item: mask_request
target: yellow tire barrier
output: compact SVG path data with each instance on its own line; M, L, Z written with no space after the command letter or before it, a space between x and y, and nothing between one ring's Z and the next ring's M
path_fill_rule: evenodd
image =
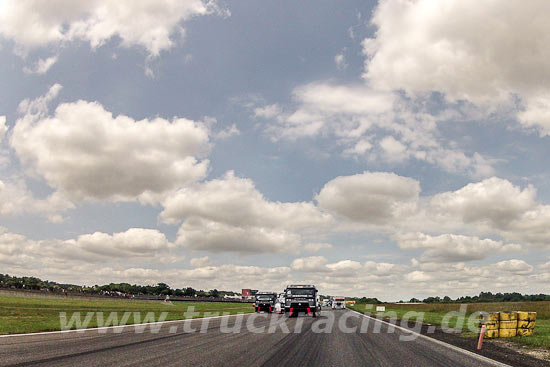
M517 329L500 329L499 332L499 337L502 338L515 337L517 334Z
M502 311L504 312L499 312L499 319L501 322L504 321L511 321L518 320L518 312L516 311Z
M518 328L524 329L528 329L529 321L529 313L527 312L520 312L522 311L518 312Z
M536 321L536 312L518 312L518 324L517 335L522 336L529 336L534 334L534 329Z
M499 331L498 329L496 330L486 330L485 337L488 338L499 338Z
M536 319L536 312L506 311L498 312L484 314L480 313L479 317L480 321L480 325L486 325L486 329L485 338L503 338L519 336L529 336L534 334L534 330Z
M500 321L499 325L499 329L514 329L514 330L518 328L518 320L513 320L515 321Z
M493 313L484 314L480 313L479 317L480 321L480 325L485 323L486 327L485 337L490 338L499 338L499 312Z
M520 328L518 328L517 331L517 336L529 336L534 334L534 329Z
M518 319L518 312L510 311L503 311L499 313L499 338L515 337L517 335Z

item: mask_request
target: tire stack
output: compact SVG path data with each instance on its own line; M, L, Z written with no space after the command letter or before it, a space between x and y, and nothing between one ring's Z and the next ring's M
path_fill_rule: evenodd
M479 317L480 319L480 326L484 324L486 327L485 338L499 338L499 326L500 322L499 317L499 312L495 312L486 314L480 313Z
M536 312L518 312L518 319L517 336L526 336L533 335L536 319Z
M515 337L517 335L518 321L518 311L504 311L499 313L499 338Z

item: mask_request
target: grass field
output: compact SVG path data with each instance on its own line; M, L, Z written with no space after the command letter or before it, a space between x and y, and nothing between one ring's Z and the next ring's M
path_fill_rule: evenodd
M126 312L128 317L126 324L131 324L143 322L149 312L149 317L154 316L154 320L158 320L161 313L166 312L166 320L177 320L185 318L184 314L190 307L194 307L194 311L198 314L191 317L213 316L225 312L232 314L253 312L252 304L246 303L180 302L167 303L152 301L115 300L107 299L103 300L46 298L18 297L10 296L0 296L0 334L10 334L60 330L61 326L60 319L60 313L65 312L69 321L76 311L81 314L83 320L89 312L103 312L105 321L110 316L116 316L120 321ZM87 327L98 327L97 315L93 316Z
M536 347L541 347L550 349L550 302L511 302L507 303L476 303L467 305L466 314L467 318L473 313L483 311L487 312L506 311L512 310L529 311L537 312L537 318L534 336L531 336L508 338L504 340L516 342L527 346ZM378 317L391 316L395 315L398 319L402 319L409 312L424 312L423 322L442 326L445 314L451 311L459 311L460 304L392 304L386 305L386 313L377 313L371 308L367 309L365 304L359 304L350 307L360 312L367 311L373 313ZM475 327L477 323L473 318L470 323L464 322L462 335L466 337L474 337L478 335L469 330ZM456 327L457 318L454 317L447 320L446 325L450 327ZM409 319L414 322L418 317L413 314Z

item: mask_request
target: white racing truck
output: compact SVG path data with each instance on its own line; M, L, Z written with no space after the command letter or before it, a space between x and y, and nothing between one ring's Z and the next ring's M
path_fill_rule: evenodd
M345 297L333 297L332 300L332 309L344 309L346 308Z
M277 300L277 293L271 292L258 292L255 296L255 300L254 307L256 312L266 311L269 312L273 312L274 310L275 304Z
M314 285L288 285L285 290L285 312L289 317L296 316L301 312L306 313L315 317L320 310L320 306L317 295L318 291Z

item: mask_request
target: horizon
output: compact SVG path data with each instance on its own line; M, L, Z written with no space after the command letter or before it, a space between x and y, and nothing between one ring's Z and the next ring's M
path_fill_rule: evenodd
M432 298L438 298L445 303L444 298L449 297L445 295L433 295L426 297L423 299L412 297L409 301L402 299L398 301L391 301L381 300L376 297L368 297L368 295L358 296L352 296L344 295L345 298L359 299L363 298L370 299L375 299L382 304L387 303L430 303L425 300ZM550 297L550 295L542 293L534 294L511 292L500 292L494 293L490 290L480 291L480 294L456 296L454 300L451 297L451 302L456 302L462 298L470 298L481 297L484 292L486 297L489 294L493 296L504 295L518 294L523 297L542 296ZM59 283L53 280L45 280L34 277L42 282L53 283L62 286L74 286L82 288L90 288L110 286L112 284L116 285L125 284L138 287L154 287L161 283L153 284L145 284L115 283L112 282L104 284L85 285L66 283ZM175 292L177 290L186 290L186 288L191 288L196 291L207 293L214 291L221 293L235 293L238 295L248 288L242 288L241 291L220 289L216 288L210 289L197 289L190 285L179 288L173 288L168 284L164 282L160 282L167 285L169 289ZM338 296L327 294L320 294L320 296L336 297ZM488 302L517 302L511 300L509 301L485 301ZM272 291L261 290L257 290L257 293L265 292L269 293ZM0 290L5 289L14 289L18 290L21 288L4 288L0 287ZM549 300L535 300L532 302L543 302ZM33 276L24 276L19 278L31 277ZM0 274L0 275L11 276L8 274ZM412 302L414 298L416 301ZM272 292L279 293L277 291Z

